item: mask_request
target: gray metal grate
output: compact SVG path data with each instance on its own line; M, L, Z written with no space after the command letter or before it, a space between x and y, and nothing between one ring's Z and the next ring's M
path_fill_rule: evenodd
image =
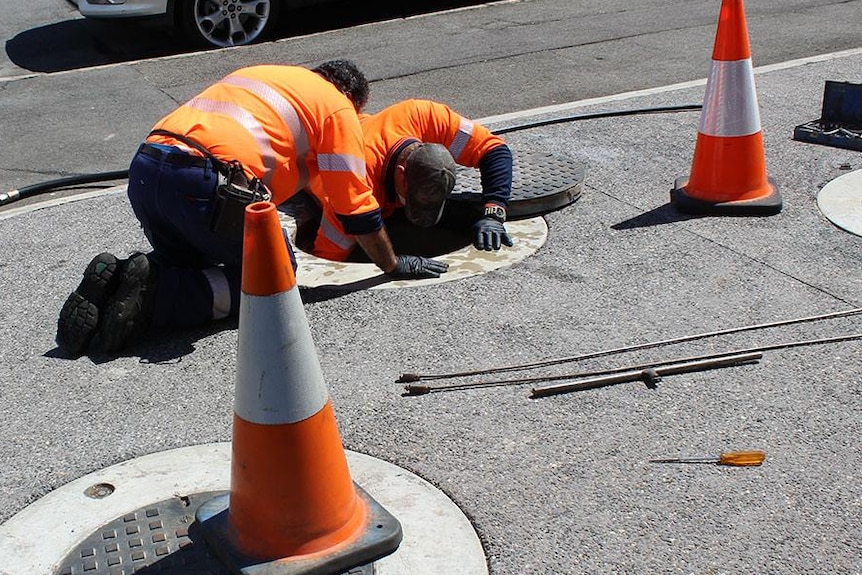
M58 575L129 575L133 574L190 575L230 575L230 571L216 558L211 555L204 542L196 533L195 514L200 504L227 492L221 491L181 496L156 503L126 514L103 526L84 540L79 546L68 553L54 573ZM373 563L349 570L341 575L373 575L375 570Z

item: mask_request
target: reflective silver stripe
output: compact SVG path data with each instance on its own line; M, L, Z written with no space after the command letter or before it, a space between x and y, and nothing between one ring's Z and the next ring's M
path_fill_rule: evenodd
M707 135L719 137L745 136L755 134L761 130L761 126L751 58L734 61L713 61L707 84L700 126L700 132Z
M456 162L468 143L472 135L473 127L473 123L465 118L460 117L460 123L459 128L452 143L449 147L449 150Z
M262 180L266 185L270 185L277 165L277 161L268 136L258 121L247 111L234 103L218 101L199 97L195 97L184 105L206 112L226 115L240 124L244 129L248 131L258 145L266 172Z
M324 217L321 220L320 228L323 235L333 243L339 247L346 250L353 248L357 244L353 236L346 235L336 228L328 218Z
M235 414L245 420L256 424L274 425L295 423L306 419L319 412L326 404L328 394L298 289L294 286L289 291L267 296L242 295L237 355L235 398Z
M209 284L213 295L212 316L214 320L223 319L229 315L231 301L229 284L226 277L220 268L215 267L203 269L203 273Z
M306 163L309 147L307 132L291 102L285 98L270 86L261 81L236 75L230 75L221 82L243 88L253 93L262 99L278 114L288 127L294 140L297 166L300 172L298 188L305 187L308 181L308 172Z
M364 178L366 174L366 166L364 158L343 154L319 154L317 158L318 167L321 171L342 172L350 172L360 177Z

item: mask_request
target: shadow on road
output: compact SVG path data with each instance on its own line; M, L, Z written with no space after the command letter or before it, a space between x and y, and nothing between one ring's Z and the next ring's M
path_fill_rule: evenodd
M6 55L18 67L34 72L49 73L190 52L197 50L174 31L166 19L151 21L107 20L91 20L79 18L43 26L22 32L6 42ZM476 0L415 0L411 2L395 3L380 0L361 3L361 10L357 8L357 3L344 0L336 0L319 7L302 8L282 12L276 36L280 38L350 27L362 24L486 3Z
M17 66L29 71L49 73L150 58L179 53L190 50L171 35L170 29L132 21L99 21L75 19L36 28L22 32L6 42L6 51L8 59Z
M611 226L615 230L627 230L679 222L701 217L700 216L681 213L670 203L668 203Z

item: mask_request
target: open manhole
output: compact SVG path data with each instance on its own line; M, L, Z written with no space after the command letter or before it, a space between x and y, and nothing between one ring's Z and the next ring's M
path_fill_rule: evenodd
M427 229L412 226L402 215L387 220L387 230L396 252L437 258L449 264L449 270L439 278L420 280L392 280L385 275L361 253L357 251L347 262L334 262L297 250L297 281L300 287L350 290L363 289L382 289L424 285L457 280L513 265L535 253L546 242L548 229L542 215L572 204L582 193L585 174L585 165L545 152L514 152L512 196L510 202L506 227L515 245L496 252L486 252L473 249L469 223L482 208L480 174L478 170L459 166L456 185L441 221L447 224ZM296 227L290 214L281 211L282 222L292 237Z

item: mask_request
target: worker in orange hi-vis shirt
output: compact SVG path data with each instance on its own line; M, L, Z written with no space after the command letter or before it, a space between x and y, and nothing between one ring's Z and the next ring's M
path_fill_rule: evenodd
M109 253L100 253L88 264L79 287L67 298L58 319L57 342L62 353L76 357L90 349L100 352L115 352L151 327L193 326L239 313L244 207L253 201L268 200L279 204L313 181L346 229L384 272L400 278L434 277L446 271L446 264L426 258L395 254L384 227L380 207L372 193L366 174L364 141L358 114L368 99L368 81L349 60L333 60L312 69L295 66L254 66L238 70L218 81L159 121L135 154L129 170L128 199L153 249L121 260Z
M410 99L394 104L376 114L360 116L364 136L367 173L384 220L402 209L408 221L420 227L429 227L438 223L445 224L450 211L469 211L448 219L455 225L472 225L475 248L489 251L513 244L504 226L512 182L512 155L506 143L483 126L465 118L443 104L427 100ZM323 258L339 261L348 259L358 240L347 228L346 221L321 189L311 186L309 194L297 194L291 204L297 220L297 245L303 250ZM446 210L446 199L454 187L456 164L480 169L482 188L482 207L474 213L472 206L462 203L458 209Z

